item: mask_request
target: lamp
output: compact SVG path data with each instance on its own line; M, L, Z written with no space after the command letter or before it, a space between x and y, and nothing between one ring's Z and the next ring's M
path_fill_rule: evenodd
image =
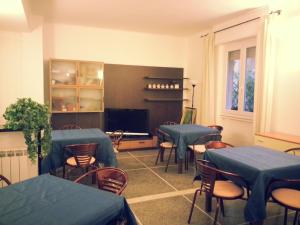
M190 123L192 124L194 107L194 89L197 83L197 81L193 80L190 81L192 85L192 104L191 109L192 107L191 116Z

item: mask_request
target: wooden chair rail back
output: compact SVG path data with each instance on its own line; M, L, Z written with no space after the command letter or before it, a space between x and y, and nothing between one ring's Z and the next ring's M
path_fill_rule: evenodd
M95 155L96 149L98 144L94 143L91 143L87 144L80 144L68 145L65 147L66 149L71 151L75 159L77 166L83 168L90 166L90 162L92 157Z
M216 149L223 148L234 147L234 146L228 143L227 143L220 141L212 141L208 142L205 146L206 150L209 149Z
M0 183L3 182L7 183L6 184L6 185L10 185L11 183L8 178L7 178L4 176L0 174Z

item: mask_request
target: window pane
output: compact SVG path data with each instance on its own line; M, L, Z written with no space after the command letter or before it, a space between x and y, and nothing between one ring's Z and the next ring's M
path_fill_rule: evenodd
M246 67L245 82L245 86L244 91L245 89L244 98L244 111L251 112L253 112L254 102L254 94L255 74L255 52L256 48L255 47L251 47L246 49Z
M240 71L240 50L236 50L228 53L228 61L227 80L227 84L226 105L226 109L233 110L238 110L238 99L239 91Z

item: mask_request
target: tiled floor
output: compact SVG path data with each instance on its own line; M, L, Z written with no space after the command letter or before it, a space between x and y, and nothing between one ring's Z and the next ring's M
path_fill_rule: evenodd
M158 150L144 150L140 151L121 152L117 154L118 163L120 168L124 169L129 174L129 182L124 192L126 198L140 225L181 225L188 224L187 221L195 188L199 187L199 183L191 183L194 176L194 169L191 165L188 171L181 174L177 174L177 167L173 159L167 173L164 172L165 162L159 163L156 167L154 164ZM219 224L228 225L236 225L249 224L243 220L243 212L245 201L241 200L225 201L225 217L219 216ZM213 220L214 210L210 213L204 212L204 199L202 194L198 199L192 218L191 224L204 225L211 225ZM268 203L268 217L263 224L268 225L279 225L283 224L283 208L273 203ZM293 214L289 215L289 224L292 224Z

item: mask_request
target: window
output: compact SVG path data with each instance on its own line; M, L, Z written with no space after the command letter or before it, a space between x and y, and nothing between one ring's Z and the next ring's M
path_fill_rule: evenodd
M255 74L255 57L256 49L254 40L248 40L228 45L225 49L226 59L226 85L225 89L226 91L225 108L225 112L237 115L244 116L249 116L253 113L254 107L254 96Z

